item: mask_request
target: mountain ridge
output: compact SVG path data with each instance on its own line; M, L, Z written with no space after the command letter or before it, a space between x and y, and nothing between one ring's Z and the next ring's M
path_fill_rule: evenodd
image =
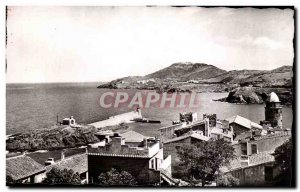
M214 84L215 85L219 84L219 86L212 88L213 91L220 92L240 86L270 87L277 87L290 88L292 87L293 67L286 65L270 70L233 70L227 71L219 68L213 65L202 63L178 62L180 63L174 63L167 67L144 76L130 76L124 77L99 85L98 88L125 89L155 89L163 91L168 91L168 89L173 88L180 91L193 90L197 87L201 87L200 85L208 84L210 85Z

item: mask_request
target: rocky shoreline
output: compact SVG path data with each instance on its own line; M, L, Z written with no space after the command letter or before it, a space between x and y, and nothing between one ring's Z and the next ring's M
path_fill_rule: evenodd
M239 87L229 92L229 93L227 97L214 100L215 101L225 102L229 103L246 104L260 104L264 103L266 99L271 92L275 92L278 96L280 100L282 105L287 106L289 106L293 104L293 94L292 89L284 88L269 88L249 87Z

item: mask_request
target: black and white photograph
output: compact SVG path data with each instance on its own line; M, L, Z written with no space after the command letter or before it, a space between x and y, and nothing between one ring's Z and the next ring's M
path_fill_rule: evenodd
M295 21L296 9L292 6L271 7L247 6L154 6L28 6L7 5L5 21L5 74L6 131L5 146L6 187L78 187L91 186L97 188L107 187L188 188L268 187L289 188L295 187L296 164L295 149L296 134L295 99L296 71L295 46L296 30Z

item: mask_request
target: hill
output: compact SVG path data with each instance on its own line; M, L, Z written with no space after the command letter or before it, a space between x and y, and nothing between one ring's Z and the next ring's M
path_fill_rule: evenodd
M227 71L218 68L212 65L210 65L202 63L175 63L170 66L158 71L145 76L146 78L173 79L177 79L183 81L187 81L192 79L196 79L198 80L203 79L207 79L223 73Z
M131 76L122 78L106 83L99 85L98 88L123 89L137 89L156 90L169 92L180 91L189 91L193 90L199 92L222 92L232 90L238 87L251 86L265 88L292 88L292 84L293 70L292 66L284 66L271 70L237 70L227 71L208 64L200 63L174 63L168 67L144 76Z

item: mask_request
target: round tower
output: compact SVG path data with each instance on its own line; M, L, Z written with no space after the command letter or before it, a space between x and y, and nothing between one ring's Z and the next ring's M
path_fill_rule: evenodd
M269 96L266 101L265 112L265 121L269 123L271 126L275 128L275 127L282 128L282 109L279 98L278 97L276 93L272 92Z

